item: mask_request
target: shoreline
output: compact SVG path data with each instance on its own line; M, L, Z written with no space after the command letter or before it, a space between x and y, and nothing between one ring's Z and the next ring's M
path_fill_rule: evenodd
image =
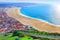
M34 18L29 16L27 16L22 13L21 12L20 10L21 8L18 10L20 13L18 14L28 18L36 19L47 23L52 25L59 26L60 26L60 25L54 24L44 20L38 18Z
M20 11L19 13L19 8L8 8L7 13L10 17L16 18L16 19L24 24L30 25L31 26L37 30L39 31L43 31L51 33L59 33L60 35L60 26L55 25L51 24L48 23L38 19L28 17L21 15Z

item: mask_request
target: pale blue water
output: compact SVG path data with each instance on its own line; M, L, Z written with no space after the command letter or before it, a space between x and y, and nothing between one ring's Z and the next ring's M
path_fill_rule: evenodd
M37 18L47 21L51 23L53 23L50 17L53 12L52 10L52 6L48 4L42 4L38 5L29 7L22 7L20 11L21 11L21 13L25 15L30 17Z
M0 7L4 8L9 7L23 7L27 6L36 5L38 3L27 3L21 2L23 3L0 3Z

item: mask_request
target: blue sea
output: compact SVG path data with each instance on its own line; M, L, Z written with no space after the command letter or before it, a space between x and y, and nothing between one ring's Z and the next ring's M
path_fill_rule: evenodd
M52 23L50 16L51 16L52 12L51 8L52 10L52 6L48 4L43 4L31 3L0 3L0 7L4 8L7 7L21 7L21 10L20 10L22 13L23 14L30 17L41 19L49 22Z
M21 2L23 3L0 3L0 7L4 8L9 7L23 7L27 6L36 5L38 3L27 3Z
M23 6L20 10L22 14L30 17L35 18L41 19L50 23L53 23L51 19L51 16L53 12L52 7L51 5L47 4L40 4L38 5L30 6L24 7Z

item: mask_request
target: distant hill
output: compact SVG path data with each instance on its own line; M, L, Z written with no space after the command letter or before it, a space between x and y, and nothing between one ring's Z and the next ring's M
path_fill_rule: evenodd
M36 5L36 3L0 3L0 7L24 7L25 6Z

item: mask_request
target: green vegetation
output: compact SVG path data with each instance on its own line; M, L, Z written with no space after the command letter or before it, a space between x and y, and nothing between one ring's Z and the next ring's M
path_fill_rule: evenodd
M34 29L35 30L22 30L19 32L24 32L36 34L41 35L53 36L60 36L60 34L56 33L51 33L45 32L41 32Z
M13 30L13 35L11 36L20 36L20 31L15 30L14 32Z
M0 35L0 40L33 40L33 38L28 36L21 37L15 36L13 37L12 35L14 34L10 33L6 36L2 35Z
M47 38L47 37L52 36L56 36L60 37L60 34L54 33L41 32L40 32L36 30L32 30L34 29L30 30L15 30L12 32L6 33L4 34L0 34L0 40L54 40L56 39ZM39 37L33 36L29 34L29 35L25 33L30 33L35 34L41 36L41 35L46 36L48 36L44 38L45 37Z

